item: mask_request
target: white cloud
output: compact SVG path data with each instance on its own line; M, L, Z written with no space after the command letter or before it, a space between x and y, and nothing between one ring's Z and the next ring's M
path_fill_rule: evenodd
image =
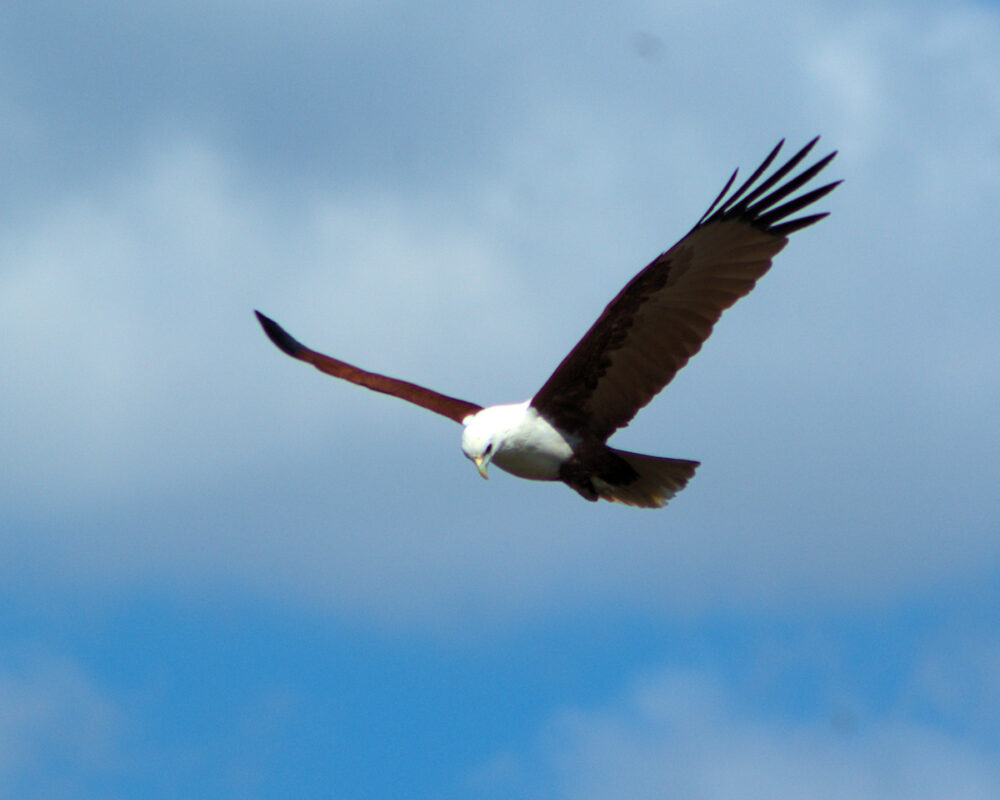
M919 654L910 687L905 699L908 707L945 725L967 729L980 738L1000 745L1000 640L983 636L979 627L966 621L963 630L952 630Z
M491 787L497 796L522 796L593 800L617 798L729 798L747 800L792 797L814 800L849 797L861 800L972 798L992 798L1000 791L1000 769L992 752L974 745L965 737L890 713L851 721L754 712L717 681L699 673L670 670L636 681L625 695L602 709L564 710L543 726L530 753L503 754L469 776L470 784L477 786L487 776L500 783Z
M63 661L36 657L26 659L17 667L0 670L0 797L15 799L28 796L79 797L87 796L94 778L121 768L119 746L123 720L120 710L76 665Z
M418 340L405 332L449 310L457 323L476 322L476 308L502 300L494 257L475 232L428 225L423 213L380 198L317 197L288 206L263 197L213 149L186 137L155 149L137 165L84 193L70 196L22 229L7 231L1 244L5 263L0 308L9 333L2 371L7 391L2 447L18 456L11 466L9 487L24 501L48 505L54 486L65 500L82 501L139 491L153 499L219 469L233 469L279 435L267 433L267 420L302 410L300 391L260 400L285 365L268 349L250 312L257 304L270 313L296 308L292 330L324 330L329 342L344 339L360 360L382 358L389 370L422 360L446 373L456 366L432 356L446 345L432 327ZM468 333L470 357L473 341L488 349L487 332L474 323ZM255 443L242 438L247 429L261 434ZM314 439L314 434L299 432L298 446Z

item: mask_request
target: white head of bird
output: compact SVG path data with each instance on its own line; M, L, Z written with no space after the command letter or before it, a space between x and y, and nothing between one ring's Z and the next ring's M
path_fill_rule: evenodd
M481 475L486 479L488 466L493 463L503 470L519 476L539 480L554 480L558 478L560 465L573 455L574 438L569 438L560 432L531 406L530 400L519 403L489 406L463 419L462 448L465 456L474 462Z
M510 406L492 406L481 410L463 420L463 428L461 444L464 455L473 462L484 479L488 477L488 468L493 458L502 446L506 433L510 426Z

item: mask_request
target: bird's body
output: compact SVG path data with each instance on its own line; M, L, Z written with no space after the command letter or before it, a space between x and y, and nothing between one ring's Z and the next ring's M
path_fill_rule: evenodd
M588 441L559 429L541 414L529 400L521 403L489 406L463 419L462 449L468 459L472 460L485 478L487 462L521 478L545 481L563 481L589 500L602 498L631 505L659 507L675 494L693 474L698 462L640 455L612 449L597 441Z
M701 347L724 310L752 289L791 234L820 220L825 214L786 219L827 194L838 184L831 183L781 203L807 183L831 161L834 153L778 185L808 155L815 139L767 178L760 180L782 146L780 142L748 180L728 197L736 172L702 218L684 238L638 273L619 293L532 399L519 403L482 407L411 383L369 372L304 347L272 320L256 312L265 332L282 351L334 376L414 403L463 424L462 449L484 477L489 463L521 478L564 482L587 500L603 499L641 507L661 507L691 479L699 462L635 454L610 448L605 441L656 395Z

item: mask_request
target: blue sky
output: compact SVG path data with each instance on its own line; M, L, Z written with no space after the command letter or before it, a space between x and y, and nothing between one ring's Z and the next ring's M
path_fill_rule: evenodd
M1000 10L994 3L414 3L226 2L68 3L10 1L0 35L0 316L3 320L0 421L0 797L433 798L991 798L1000 796L1000 471L998 466L1000 138ZM703 461L696 480L663 512L587 504L566 488L495 475L485 484L460 453L458 426L409 406L324 377L276 352L251 317L259 307L316 349L486 405L528 398L631 275L690 228L736 165L750 171L782 136L794 147L818 133L840 154L828 174L846 182L822 203L832 216L794 238L752 295L726 314L700 355L613 443L627 449Z

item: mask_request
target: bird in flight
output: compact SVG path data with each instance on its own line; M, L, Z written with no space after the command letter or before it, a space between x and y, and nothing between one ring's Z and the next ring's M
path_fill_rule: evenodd
M770 267L772 258L786 246L789 235L822 219L826 212L790 218L834 190L840 180L789 198L805 186L835 157L836 151L789 178L818 141L818 136L764 179L785 141L780 141L754 173L730 195L738 171L734 172L711 206L687 235L634 276L565 358L533 398L524 402L484 407L408 382L370 372L305 347L268 316L255 312L266 334L281 351L330 375L403 399L462 424L462 450L486 479L490 463L518 477L537 480L562 481L588 501L605 500L643 508L660 508L689 482L700 462L651 456L613 449L605 443L660 391L701 347L724 310L749 293Z

